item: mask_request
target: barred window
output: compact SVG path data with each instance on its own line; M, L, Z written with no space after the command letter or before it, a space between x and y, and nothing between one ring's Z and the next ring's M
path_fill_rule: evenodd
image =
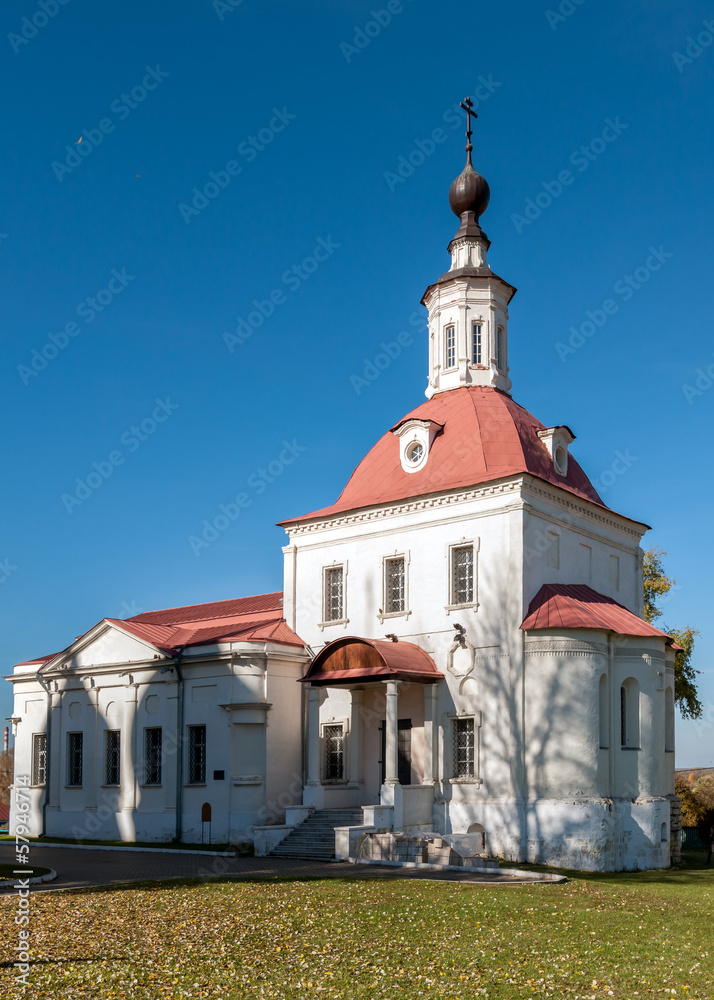
M475 777L475 727L473 718L459 718L453 720L452 738L453 742L453 778L460 778Z
M446 347L446 367L447 369L455 367L456 363L456 343L455 326L451 325L445 329Z
M120 731L106 731L105 736L105 785L120 785Z
M47 761L47 736L45 732L40 734L33 734L32 741L32 785L46 785Z
M473 545L457 546L452 549L452 584L451 605L471 604L474 600L474 554Z
M343 566L329 568L325 571L324 586L324 621L341 621L344 617L344 577Z
M387 613L398 613L406 610L406 596L405 559L400 557L386 559L385 571L386 583L385 608Z
M343 779L344 767L343 744L343 725L329 725L324 727L325 765L325 779Z
M482 364L482 324L478 323L474 323L472 326L472 363L477 364Z
M148 785L157 785L161 784L162 772L162 731L161 727L145 728L145 779L144 783Z
M67 785L76 787L82 785L83 743L83 733L79 732L72 732L67 734Z
M206 725L193 725L188 727L188 749L189 757L188 778L189 784L205 784L206 780Z

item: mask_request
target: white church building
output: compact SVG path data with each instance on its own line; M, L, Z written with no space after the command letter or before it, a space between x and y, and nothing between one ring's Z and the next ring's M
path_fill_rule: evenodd
M609 871L667 867L670 862L670 831L677 829L678 800L674 794L674 658L671 638L643 620L642 537L648 526L607 508L570 451L575 438L568 426L546 427L512 399L509 372L509 304L516 290L488 266L489 241L479 221L489 202L489 186L472 166L469 128L466 167L450 188L450 205L460 224L449 246L450 268L427 288L429 366L427 400L388 430L361 461L335 504L284 521L284 592L103 620L60 652L14 667L15 782L29 787L31 835L150 841L253 840L261 851L277 849L310 817L323 816L361 831L481 835L487 853L510 860ZM10 831L24 821L13 810Z

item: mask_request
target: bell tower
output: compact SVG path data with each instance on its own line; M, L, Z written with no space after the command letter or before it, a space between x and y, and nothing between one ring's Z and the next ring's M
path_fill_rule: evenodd
M460 220L460 225L448 247L451 258L451 268L426 290L422 299L429 312L429 378L426 394L429 398L436 393L465 386L489 386L508 392L512 384L508 376L508 306L517 290L490 270L487 259L490 242L478 221L489 205L490 191L487 181L473 168L471 119L476 117L471 98L460 105L467 113L467 159L463 172L452 183L449 195L450 208Z

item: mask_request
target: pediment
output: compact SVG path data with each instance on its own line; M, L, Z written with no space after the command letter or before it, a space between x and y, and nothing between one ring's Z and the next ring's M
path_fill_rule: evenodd
M156 647L149 643L128 634L114 625L107 622L103 622L78 639L47 666L51 668L84 669L98 665L124 664L133 662L150 660L162 655Z

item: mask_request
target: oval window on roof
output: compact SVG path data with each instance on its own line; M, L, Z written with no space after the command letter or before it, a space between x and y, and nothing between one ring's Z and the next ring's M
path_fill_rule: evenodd
M556 448L554 456L554 462L556 470L560 475L565 476L567 472L568 455L567 450L561 443Z
M424 455L424 447L422 443L418 441L416 441L409 445L406 451L406 455L407 459L411 464L416 465L420 463Z

